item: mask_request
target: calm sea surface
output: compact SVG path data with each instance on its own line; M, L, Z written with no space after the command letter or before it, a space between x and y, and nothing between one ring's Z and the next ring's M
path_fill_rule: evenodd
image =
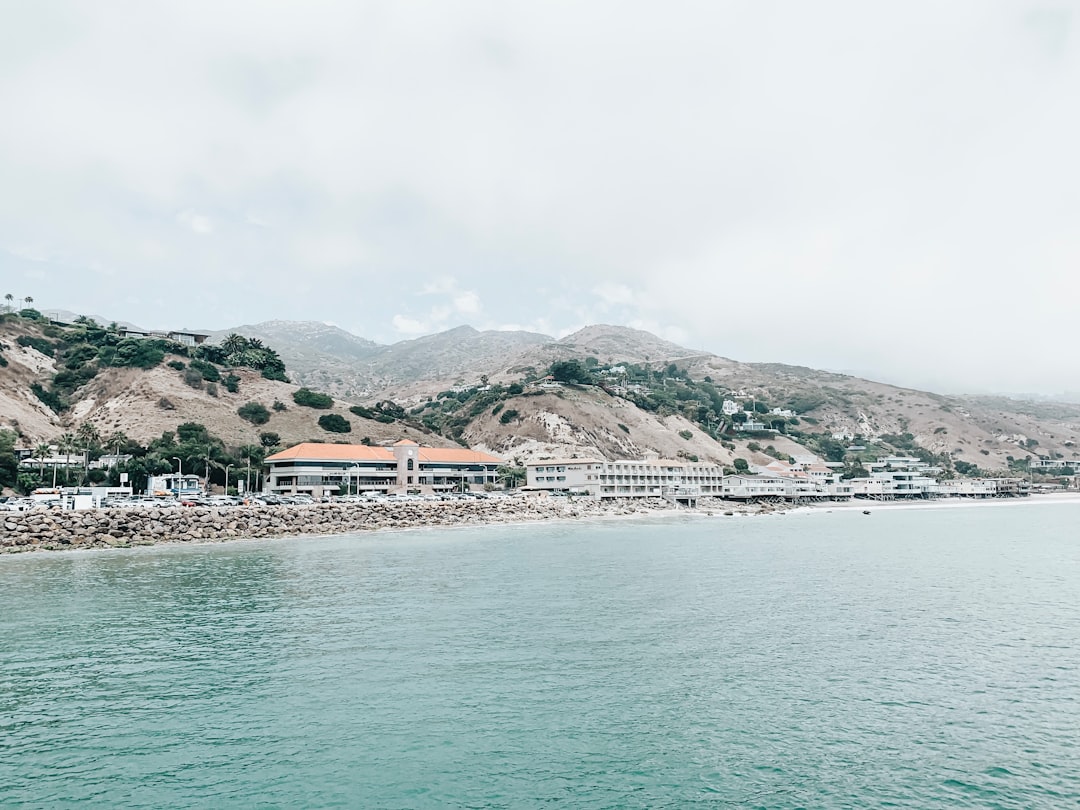
M471 529L0 558L0 806L11 807L566 807L1053 808L1080 807L1080 504L1022 505L823 514Z

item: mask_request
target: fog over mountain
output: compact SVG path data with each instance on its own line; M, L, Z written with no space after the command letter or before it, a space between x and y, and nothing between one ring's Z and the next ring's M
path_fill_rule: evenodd
M833 369L944 391L1029 391L1041 394L1080 390L1080 357L1071 344L1079 294L1080 132L1080 43L1071 6L1022 1L883 4L828 0L812 4L738 3L434 3L202 4L147 0L134 5L47 0L8 7L0 38L0 278L13 298L81 311L120 312L149 327L221 329L276 320L328 322L384 346L462 326L564 337L591 323L622 324L729 358Z

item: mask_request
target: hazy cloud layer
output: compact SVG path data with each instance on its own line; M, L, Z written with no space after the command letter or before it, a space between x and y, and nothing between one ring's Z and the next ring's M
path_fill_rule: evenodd
M325 320L384 342L458 325L563 333L591 322L625 323L731 357L852 370L941 389L1080 390L1080 355L1074 349L1080 288L1080 67L1073 5L974 0L970 2L424 3L46 2L0 2L0 272L7 292L39 302L161 326L220 327L274 318Z

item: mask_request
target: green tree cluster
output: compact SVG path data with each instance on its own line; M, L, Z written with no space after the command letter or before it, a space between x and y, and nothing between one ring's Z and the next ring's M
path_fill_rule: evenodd
M333 398L326 394L312 391L306 387L302 387L293 393L293 400L298 405L315 409L328 409L332 407L334 403Z

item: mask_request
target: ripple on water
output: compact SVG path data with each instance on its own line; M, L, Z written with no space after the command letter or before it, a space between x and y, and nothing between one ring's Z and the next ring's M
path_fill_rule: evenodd
M0 559L5 609L0 640L0 806L247 807L252 806L513 807L555 803L591 807L1060 807L1080 802L1080 774L1073 764L1080 713L1080 651L1074 634L1080 614L1080 547L1072 540L1079 508L880 511L872 525L843 512L758 521L669 521L470 529Z

